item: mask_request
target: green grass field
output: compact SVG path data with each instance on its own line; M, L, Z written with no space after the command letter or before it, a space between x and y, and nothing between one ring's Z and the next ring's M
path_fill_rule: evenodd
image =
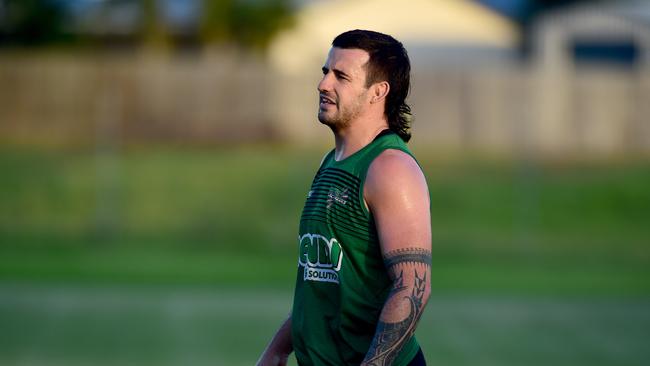
M4 284L0 286L0 321L2 325L0 365L28 365L252 365L277 327L285 317L290 306L291 291L259 288L224 289L217 287L173 287L49 285ZM650 336L650 299L592 298L571 298L561 297L434 294L422 319L417 333L430 365L493 365L497 366L544 365L578 366L611 365L646 366L650 353L646 343Z
M90 151L0 147L0 365L251 365L289 309L295 270L295 242L300 209L323 150L260 145L213 149L127 148L114 156ZM451 159L417 151L431 189L433 241L432 296L418 333L431 365L643 365L650 357L646 345L650 332L650 162L524 162L482 159Z

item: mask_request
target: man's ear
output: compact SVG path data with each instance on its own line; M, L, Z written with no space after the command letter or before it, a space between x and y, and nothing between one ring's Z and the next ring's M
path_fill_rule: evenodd
M377 103L383 101L387 96L389 92L390 88L389 83L386 81L379 81L381 82L374 83L371 87L371 91L372 95L371 99L371 103Z

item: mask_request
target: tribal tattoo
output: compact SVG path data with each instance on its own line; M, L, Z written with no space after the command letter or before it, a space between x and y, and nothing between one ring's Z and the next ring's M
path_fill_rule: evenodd
M430 267L431 261L431 253L429 250L421 248L402 248L400 249L394 250L388 253L384 257L384 263L387 269L391 271L394 266L407 263L420 263Z
M405 248L388 252L384 257L385 265L393 282L393 287L386 301L382 314L382 319L387 312L392 312L392 317L398 316L404 320L396 322L384 321L380 318L375 335L365 359L362 365L377 366L391 365L403 346L412 334L423 311L426 300L424 297L427 279L427 272L431 264L431 251L420 248Z

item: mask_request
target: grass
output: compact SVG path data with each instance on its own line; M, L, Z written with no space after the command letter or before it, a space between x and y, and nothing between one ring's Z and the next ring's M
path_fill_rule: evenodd
M96 151L0 147L0 325L0 365L251 365L289 310L296 268L295 242L300 211L323 150L257 145L214 149L176 149L128 148L114 155ZM650 357L646 344L650 334L650 250L647 239L650 235L650 161L584 163L499 161L483 159L445 159L417 150L431 189L433 238L432 297L417 333L431 365L644 365Z
M296 231L304 197L323 151L264 145L210 149L129 148L112 155L100 151L12 148L0 147L0 203L0 279L44 281L68 280L91 281L201 283L252 285L293 279ZM650 250L648 246L650 210L650 163L645 161L600 163L526 163L513 161L441 159L432 154L417 152L427 176L431 191L434 265L440 272L439 288L504 288L514 290L585 289L604 292L647 293L650 288ZM254 272L257 268L265 269L263 277Z
M260 288L225 289L213 286L193 287L107 286L2 284L0 288L0 321L2 325L0 363L7 366L30 365L250 365L254 362L290 308L291 291ZM646 344L650 333L650 299L590 298L586 299L560 297L433 294L416 333L430 364L451 365L490 365L511 366L562 365L571 366L594 365L645 365L650 354Z
M212 285L227 288L263 286L267 288L290 289L295 281L296 265L295 259L289 255L262 255L258 253L251 255L200 249L156 248L98 248L64 247L60 248L24 248L18 249L0 248L0 278L5 281L13 281L57 284L69 282L91 284L139 284L159 286ZM650 294L650 268L641 264L624 266L610 263L581 263L526 260L495 258L479 259L447 256L442 258L434 258L432 272L433 290L444 293L474 293L548 295L565 295L644 296Z
M0 210L1 234L7 241L52 242L138 241L140 245L168 243L179 246L202 244L230 249L273 248L286 244L289 218L292 228L296 228L295 218L299 216L302 196L294 194L298 187L306 189L312 174L292 174L293 168L302 173L317 164L318 157L288 159L292 152L265 148L251 151L243 149L234 152L176 151L132 151L113 158L86 152L64 152L4 151L0 164L7 177L0 184L0 198L4 204Z

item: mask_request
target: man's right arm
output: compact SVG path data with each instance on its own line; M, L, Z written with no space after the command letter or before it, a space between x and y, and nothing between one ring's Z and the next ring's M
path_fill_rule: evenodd
M256 366L285 366L287 363L289 355L293 352L293 348L291 334L291 315L288 317L278 330L265 350L258 361Z

